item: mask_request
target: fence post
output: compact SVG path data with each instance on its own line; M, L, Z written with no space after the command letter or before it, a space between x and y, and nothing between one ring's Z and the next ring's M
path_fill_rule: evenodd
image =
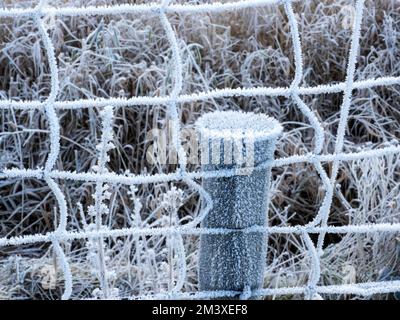
M282 128L278 121L265 115L231 111L217 111L204 115L196 121L196 127L201 145L201 163L204 171L227 170L236 173L230 177L215 177L203 179L203 186L213 200L213 207L202 222L202 227L211 228L232 229L221 234L202 234L200 238L199 269L199 290L204 291L237 291L254 290L263 286L267 241L265 233L258 231L249 232L248 228L256 226L266 226L271 166L264 165L256 169L259 165L273 159L276 142Z

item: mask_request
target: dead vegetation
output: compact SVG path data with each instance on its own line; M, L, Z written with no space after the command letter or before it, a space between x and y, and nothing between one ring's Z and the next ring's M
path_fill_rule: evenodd
M171 90L171 50L157 16L120 15L122 16L46 19L58 58L61 101L100 97L163 96ZM226 87L289 86L294 74L293 53L286 16L281 8L267 7L231 13L192 15L168 15L178 35L184 66L184 94ZM400 195L400 158L396 156L351 162L341 166L329 223L336 225L387 222L399 222ZM344 81L351 30L347 21L352 0L318 1L295 2L304 53L304 85L310 86ZM0 19L0 99L44 100L49 93L50 78L46 55L36 27L30 19ZM329 237L322 261L323 270L321 284L337 284L385 280L399 276L400 242L396 234L349 235ZM122 297L167 291L177 275L169 263L165 237L108 239L107 266L115 275L112 281ZM24 299L29 298L58 299L62 292L63 280L51 247L47 243L28 246L0 248L0 298ZM400 89L398 85L355 91L343 151L350 152L381 147L400 137ZM367 0L362 30L361 47L356 76L357 80L387 76L400 76L400 3L395 0ZM56 225L56 200L45 183L32 179L0 180L0 237L48 232ZM180 105L182 123L189 128L201 114L209 111L230 109L262 112L274 116L283 124L285 133L278 144L277 157L306 153L313 145L313 130L290 99L261 97L249 98L240 97L187 103ZM147 164L144 154L150 142L146 140L146 131L166 126L164 106L115 108L114 145L108 170L118 172L145 173L172 172L176 167ZM298 164L275 169L269 217L272 225L304 224L315 216L323 196L320 179L311 165ZM6 167L33 168L43 166L49 151L48 123L42 111L0 110L0 170ZM56 167L61 170L89 171L96 162L96 146L100 138L99 110L90 108L79 110L58 110L61 128L61 151ZM310 262L304 243L298 236L270 236L265 287L305 285ZM73 298L90 298L98 283L91 269L87 249L83 240L64 244L74 278ZM143 226L161 226L168 223L168 211L163 204L163 196L172 186L165 183L141 185L135 195L143 207L140 213ZM316 112L328 133L323 152L332 153L338 123L341 93L305 97L306 103ZM70 217L68 229L83 229L78 203L86 209L93 201L94 184L58 181L67 200ZM103 223L111 228L132 226L134 206L127 186L112 185L109 205L110 213ZM188 274L183 290L196 291L198 237L186 236L184 240ZM177 184L184 192L179 217L181 223L197 215L200 209L199 196L184 184ZM123 2L107 0L97 1L56 0L53 5L84 5ZM3 1L0 6L34 6L35 1ZM330 299L357 298L352 296L325 296ZM381 295L369 298L386 299L393 295Z

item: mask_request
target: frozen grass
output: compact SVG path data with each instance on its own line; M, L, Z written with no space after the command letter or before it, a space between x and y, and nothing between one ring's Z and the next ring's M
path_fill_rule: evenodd
M57 100L103 97L162 96L171 92L171 50L158 16L129 14L109 17L48 17L46 21L58 60L60 89ZM289 86L294 76L294 61L289 25L282 7L267 7L220 14L167 14L178 34L184 69L183 94L227 87ZM111 298L119 288L118 297L167 292L180 284L178 250L167 245L172 241L166 236L132 236L106 240L103 245L89 246L81 239L62 244L70 263L73 277L73 298L105 297L97 289L101 281L107 281ZM67 230L83 230L100 219L86 214L104 192L110 192L107 200L108 214L103 214L102 223L107 228L172 226L192 221L200 211L199 195L189 185L164 183L140 185L137 189L122 185L111 185L108 190L101 190L95 183L60 181L70 214ZM329 224L338 225L386 222L399 222L400 195L400 158L394 155L376 159L352 161L340 167ZM353 0L297 1L294 6L302 40L305 67L302 86L344 82L351 32L348 19ZM50 70L38 29L30 19L0 18L0 99L44 101L50 92ZM321 259L322 271L321 284L332 285L393 279L399 276L400 260L399 234L327 235L325 254ZM64 281L52 247L49 243L0 248L0 298L61 298ZM400 98L399 85L355 90L343 150L347 152L370 150L389 145L400 136ZM308 153L313 148L315 137L313 129L291 100L283 97L235 97L218 98L181 104L181 120L188 129L200 115L213 110L238 110L262 112L275 117L284 125L284 135L278 143L277 157ZM400 76L400 3L395 0L368 0L363 22L356 80L389 76ZM59 222L55 196L44 182L33 179L0 179L0 237L50 232ZM115 149L110 150L106 169L116 173L171 173L176 166L147 163L143 155L151 142L145 139L146 132L156 127L165 128L166 109L162 106L150 107L115 107L113 127ZM270 225L287 226L307 223L314 217L324 196L321 180L312 165L301 163L273 169L272 199L269 213ZM42 110L2 110L0 114L0 169L44 167L49 151L49 132L46 117ZM81 172L91 171L99 161L97 146L101 141L101 110L90 108L77 110L58 110L61 130L61 150L55 169ZM270 235L265 288L306 285L310 264L306 245L299 235ZM328 132L323 145L323 153L333 152L342 99L342 93L303 97ZM187 275L182 291L196 291L198 236L184 235L182 241L186 251ZM59 1L51 3L58 6L111 4L130 1ZM33 7L36 1L4 1L0 4L9 7ZM93 265L93 253L104 251L103 262L106 274ZM355 296L323 295L329 299L359 298ZM394 295L376 295L368 298L387 299ZM192 164L190 170L199 169ZM283 296L288 299L298 296Z

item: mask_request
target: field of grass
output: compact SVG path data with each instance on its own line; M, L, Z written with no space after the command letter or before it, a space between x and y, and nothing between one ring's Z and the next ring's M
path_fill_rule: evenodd
M63 101L101 97L163 96L171 92L172 53L158 16L125 14L110 16L45 18L58 61L60 90L57 99ZM187 94L215 89L264 86L290 86L294 75L294 59L288 19L281 5L217 14L168 14L168 18L177 34L183 62L183 93ZM353 161L341 164L329 221L330 225L400 222L400 154L380 158ZM352 0L301 0L293 4L299 26L304 56L303 86L344 82L350 44ZM105 240L105 260L110 288L118 288L112 294L122 298L170 291L178 276L176 250L170 250L165 236L131 237ZM159 227L191 221L201 210L200 196L189 186L182 182L138 185L137 189L123 185L109 185L108 215L104 215L103 225L115 229L132 226ZM45 50L36 24L28 16L17 19L0 18L0 99L45 101L50 91L50 72ZM322 260L321 284L328 285L396 279L400 276L400 234L364 234L328 235ZM64 281L52 245L40 244L0 247L0 299L59 299L63 291ZM313 129L291 99L282 97L233 97L179 104L180 118L184 128L191 128L198 117L213 110L242 110L268 114L282 122L284 133L277 145L276 158L309 153L316 138ZM354 152L395 145L400 137L400 86L354 90L343 152ZM163 129L167 124L165 106L114 107L113 144L107 169L117 173L148 174L173 172L177 166L148 162L144 154L151 144L146 133L153 128ZM356 80L400 75L400 2L393 0L366 0L359 57L357 61ZM54 229L58 216L56 199L45 182L37 179L0 179L0 238L48 232ZM324 195L321 180L311 164L302 163L273 169L269 224L279 226L302 225L314 219ZM0 172L6 168L43 168L49 152L49 129L46 116L42 110L0 109ZM100 142L102 130L100 109L95 108L72 110L58 109L61 131L61 150L55 169L82 172L92 171L98 160L97 146ZM266 288L306 285L311 262L304 241L297 235L271 235L269 239L265 283ZM71 267L74 299L98 297L99 278L92 243L81 240L62 243ZM87 213L94 203L95 183L60 180L59 184L67 202L69 213L67 230L84 230L95 218ZM326 132L323 153L333 153L343 93L304 96L305 101L322 123ZM183 236L188 271L182 291L197 291L197 266L198 236ZM130 0L54 0L53 7L147 2ZM0 8L35 6L36 1L16 1L0 0ZM324 295L328 299L357 299L362 297L346 295ZM367 299L392 299L394 294L373 295ZM188 170L199 170L198 165L190 165ZM302 296L285 296L275 298L292 299Z

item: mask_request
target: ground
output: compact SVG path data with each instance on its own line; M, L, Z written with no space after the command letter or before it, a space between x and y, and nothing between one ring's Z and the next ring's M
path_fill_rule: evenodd
M60 90L57 99L63 101L101 97L163 96L171 92L172 52L158 17L154 15L125 14L112 16L45 18L58 61ZM282 6L268 6L220 14L168 14L168 18L177 34L183 62L183 93L187 94L215 89L264 86L290 86L294 75L294 59L288 21ZM399 222L400 160L398 154L375 159L346 162L340 168L329 223L335 225L392 222ZM353 0L324 1L295 1L293 6L299 26L304 58L303 86L344 82L350 43ZM119 298L171 291L179 276L176 250L169 249L167 236L134 237L106 239L104 255L111 288L119 288ZM125 185L109 185L108 207L101 223L112 229L135 226L158 227L190 222L201 210L200 195L184 182L137 185L137 190ZM45 101L50 89L50 68L37 26L28 16L17 19L0 18L0 99ZM326 285L387 280L399 277L400 245L398 234L328 236L322 261L321 283ZM219 98L179 104L179 116L184 128L190 129L202 114L215 110L240 110L266 114L275 117L283 126L284 132L277 144L276 158L309 153L315 141L314 130L289 97L249 97ZM29 298L54 299L62 296L64 281L52 245L48 244L0 247L0 298L24 299ZM145 154L152 141L147 134L151 129L167 127L165 105L114 107L113 148L106 169L117 173L148 174L173 172L177 166L146 160ZM400 135L400 93L398 85L355 90L344 143L344 152L376 149L396 143ZM362 25L360 49L356 72L356 81L385 76L400 76L400 3L394 0L368 0ZM57 201L45 182L33 179L0 179L0 238L50 232L58 223ZM270 225L285 226L308 223L315 216L324 195L320 178L311 164L300 163L273 169L268 217ZM6 168L43 168L49 152L49 125L43 110L1 109L0 114L0 172ZM98 161L98 146L102 136L102 120L100 107L70 110L60 109L61 147L55 169L82 172L90 171ZM307 284L310 262L305 243L298 235L271 235L268 242L265 287L301 286ZM75 240L62 244L70 263L73 279L72 298L92 298L99 294L99 276L90 242ZM95 219L88 214L95 201L96 183L59 180L59 184L67 202L69 213L68 230L82 230ZM304 96L305 102L314 112L326 131L322 153L333 153L343 93ZM183 236L188 271L182 291L197 291L197 266L198 236ZM113 4L132 1L94 1L52 0L52 6ZM0 8L35 6L35 1L3 1ZM329 299L352 299L361 297L346 295L324 295ZM366 298L381 299L394 298L385 294ZM200 166L192 164L188 170L198 170ZM297 296L275 297L289 299Z

